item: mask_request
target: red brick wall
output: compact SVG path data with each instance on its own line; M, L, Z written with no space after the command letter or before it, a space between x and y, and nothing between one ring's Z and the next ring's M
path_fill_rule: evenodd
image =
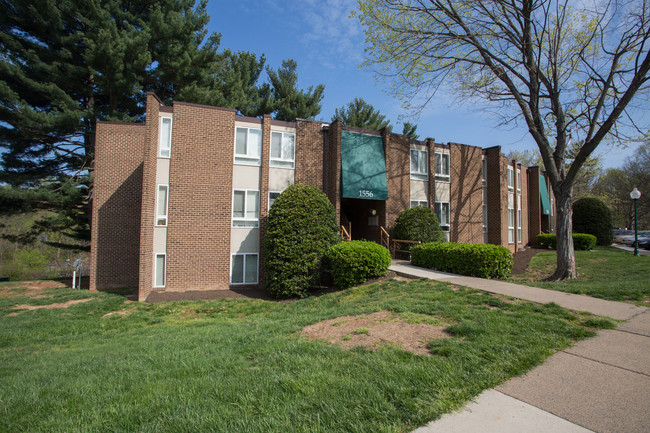
M109 122L98 122L96 130L96 148L94 172L90 275L90 290L99 290L118 287L136 288L138 284L139 261L140 213L142 182L142 162L145 139L145 124L121 124Z
M527 167L518 164L517 168L519 168L521 172L521 197L522 219L521 223L522 227L522 235L521 239L518 239L519 247L524 246L529 243L528 230L528 214L529 210L528 201L528 172Z
M331 201L335 208L337 219L337 224L340 224L341 205L340 201L341 193L341 142L342 122L338 119L331 123L327 131L326 144L326 161L324 162L325 178L325 183L323 190Z
M500 146L486 149L487 165L488 174L487 179L488 219L488 242L492 244L501 245L507 245L507 184L505 163L502 160ZM503 230L504 224L506 229L505 234ZM503 208L505 202L505 212Z
M153 264L154 260L153 243L153 231L155 214L156 192L156 178L158 143L159 125L159 114L162 103L151 91L147 96L146 121L145 129L146 133L143 158L143 174L141 203L140 238L139 285L138 299L143 302L152 290L153 280ZM175 149L172 140L172 155ZM172 123L172 134L174 127Z
M436 144L434 139L427 139L426 143L428 148L428 165L429 170L428 183L428 194L427 199L429 208L434 209L434 204L436 200L435 193L435 150ZM410 162L409 164L409 172L410 170Z
M167 239L167 290L173 291L229 288L231 209L232 202L233 152L235 132L235 111L183 103L174 103L169 193L169 217Z
M306 120L298 120L296 126L295 184L303 184L312 185L324 191L325 189L323 184L324 156L323 141L324 143L324 133L322 129L322 122L317 122Z
M529 208L528 217L528 241L532 244L537 244L537 235L541 233L541 214L540 191L540 184L539 179L540 171L540 167L531 167L527 169L528 175L528 210Z
M483 243L482 215L483 191L481 174L482 154L482 149L472 146L450 143L450 241L466 243Z
M391 134L389 130L385 130L383 135L386 160L386 168L388 192L388 200L386 201L385 226L387 229L393 227L398 216L403 210L410 207L410 144L408 136L399 134Z
M259 236L258 286L263 288L265 284L264 262L263 248L266 231L268 215L269 175L270 165L271 124L272 120L270 115L264 115L262 125L262 129L263 133L262 138L261 165L260 170L260 205Z

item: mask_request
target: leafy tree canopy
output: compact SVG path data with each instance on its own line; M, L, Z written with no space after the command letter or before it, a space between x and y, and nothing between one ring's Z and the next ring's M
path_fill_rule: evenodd
M335 109L335 113L332 117L332 122L340 118L345 125L375 130L380 130L386 127L390 126L390 121L370 104L360 98L356 98L345 106Z

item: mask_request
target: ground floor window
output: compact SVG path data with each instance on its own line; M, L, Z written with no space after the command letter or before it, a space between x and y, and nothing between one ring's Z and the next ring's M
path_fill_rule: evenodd
M449 231L450 223L450 209L449 202L435 202L435 208L434 210L443 231Z
M269 211L273 203L281 193L280 192L273 191L269 192L268 207Z
M155 276L154 287L165 287L166 283L166 254L156 254L154 264L154 272Z
M521 196L518 196L517 220L517 239L518 243L522 243L522 215L521 200Z
M428 203L427 201L411 200L410 203L410 207L412 208L420 206L427 207L428 207Z
M258 253L254 254L233 254L231 258L231 284L258 284Z

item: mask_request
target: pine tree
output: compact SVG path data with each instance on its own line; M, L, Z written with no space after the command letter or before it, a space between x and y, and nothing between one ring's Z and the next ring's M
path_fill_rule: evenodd
M332 117L332 122L338 118L342 120L345 125L346 125L375 130L380 130L386 127L390 126L390 121L370 104L360 98L356 98L347 105L336 109L335 113Z
M279 120L292 121L298 118L308 119L312 119L321 112L321 102L324 96L324 85L320 84L315 87L310 86L307 91L297 89L297 63L294 59L282 60L282 66L276 71L267 66L267 71L271 84L271 93L273 100L274 118Z

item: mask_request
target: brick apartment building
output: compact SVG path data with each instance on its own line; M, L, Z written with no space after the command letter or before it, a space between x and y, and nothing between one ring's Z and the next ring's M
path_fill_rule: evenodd
M178 102L166 107L153 93L148 93L145 124L97 122L91 251L90 290L99 290L120 287L138 287L138 298L143 301L153 291L207 290L254 287L264 284L262 248L266 218L272 201L291 183L311 184L325 192L333 204L340 224L356 239L379 240L381 227L390 229L401 210L418 205L433 207L450 242L503 244L513 252L534 240L538 233L553 231L553 200L539 167L526 167L505 158L498 147L482 148L454 143L435 143L433 139L410 141L408 136L344 126L339 120L329 123L307 120L292 122L237 116L235 110Z

